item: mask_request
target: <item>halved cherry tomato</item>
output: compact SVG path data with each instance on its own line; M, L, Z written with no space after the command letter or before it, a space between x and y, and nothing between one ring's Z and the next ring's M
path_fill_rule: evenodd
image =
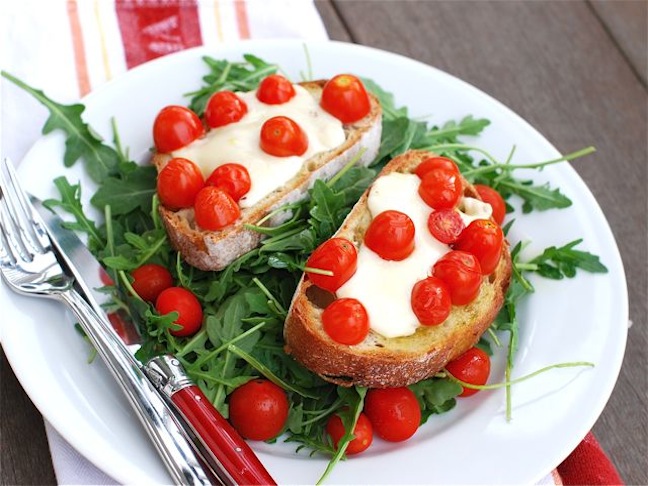
M463 193L463 187L461 177L451 170L440 168L427 172L423 177L419 186L418 193L427 205L436 210L447 209L451 209L455 207Z
M363 84L359 78L350 74L340 74L327 81L323 89L320 104L323 109L346 124L355 122L366 116L369 112L371 107L369 97Z
M500 225L503 223L506 213L506 204L503 198L499 192L493 188L489 186L481 184L475 184L474 186L482 200L490 205L492 209L492 216L496 223Z
M371 445L373 438L373 429L370 421L365 414L361 412L358 417L356 424L353 430L354 439L348 445L345 451L346 455L353 455L365 451ZM326 426L326 431L331 438L334 447L337 449L339 442L346 432L344 425L341 419L338 415L332 415L329 419Z
M362 303L356 299L352 298L341 298L335 300L324 309L321 317L324 330L333 340L339 343L347 345L353 345L358 344L363 341L369 332L369 318L366 310Z
M288 101L294 97L296 93L294 87L290 81L283 76L276 74L272 74L263 79L259 85L256 96L262 102L268 104L282 104Z
M414 241L415 227L411 219L407 214L394 210L386 210L376 216L371 222L365 234L364 240L364 244L382 258L388 260L400 261L408 257L414 250L415 245Z
M446 244L450 244L455 242L465 227L463 220L458 212L453 209L440 209L442 210L433 211L428 218L427 225L432 236L442 243Z
M242 119L248 110L247 104L241 98L231 91L225 90L215 93L211 96L205 109L205 119L209 127L216 128L237 122Z
M298 124L293 120L284 116L277 116L267 120L262 126L260 136L260 146L263 151L267 153L278 157L299 156L304 154L308 148L308 136Z
M220 188L231 196L234 201L238 202L244 195L248 193L251 187L251 179L248 171L243 165L235 163L227 163L217 167L206 180L206 184Z
M187 208L192 206L198 193L204 186L205 182L201 171L196 164L189 160L184 158L172 158L164 167L160 172L157 179L157 190L160 201L163 205L172 210Z
M173 279L171 274L167 268L157 264L149 263L141 266L135 269L130 273L133 278L132 286L140 298L146 301L154 302L162 291L169 287L173 286Z
M374 432L382 439L393 442L398 442L406 440L413 436L420 425L421 419L421 410L415 394L408 387L397 387L399 388L371 389L367 392L365 399L364 410L372 424Z
M450 314L452 305L449 288L441 279L431 276L417 282L413 287L411 294L411 306L413 311L420 323L427 326L438 325L445 321Z
M317 247L307 260L306 265L306 274L311 281L317 286L330 292L334 292L353 276L357 268L357 252L356 248L352 242L343 238L331 238ZM333 272L332 276L319 274L308 270L309 269L314 269Z
M174 312L178 312L178 317L175 322L181 329L170 329L170 333L175 336L182 337L190 336L198 332L202 324L203 312L200 302L192 292L182 287L169 287L161 292L156 300L155 307L157 311L160 315L165 315Z
M165 153L172 152L190 144L190 143L199 138L204 134L204 127L199 117L192 111L186 107L175 105L170 105L162 109L156 117L153 126L153 137L155 146L158 152Z
M416 168L414 172L421 180L428 172L439 169L453 172L457 175L461 174L458 167L454 161L446 157L436 156L438 157L430 157L422 161Z
M203 229L214 231L219 230L233 223L240 215L240 209L238 205L228 193L217 187L213 186L206 186L197 194L194 206L196 223Z
M493 272L497 266L500 259L504 237L501 227L491 220L479 219L471 222L462 233L452 248L464 251L474 254L479 261L481 268L482 274L487 275Z
M432 272L434 276L445 282L449 289L452 302L455 305L464 305L473 301L478 296L483 277L478 259L473 254L462 251L454 250L445 254L434 264Z
M476 347L472 347L457 358L446 365L445 368L452 376L466 383L476 385L483 385L487 382L490 372L490 358L484 351ZM463 387L463 392L458 396L463 397L471 396L475 394L480 390Z
M287 421L289 410L289 402L285 391L277 385L266 379L253 379L235 389L229 397L229 419L235 429L245 438L252 440L264 441L276 437L283 429Z

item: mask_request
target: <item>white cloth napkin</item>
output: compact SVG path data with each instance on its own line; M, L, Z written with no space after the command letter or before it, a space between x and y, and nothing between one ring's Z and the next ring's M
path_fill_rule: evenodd
M0 15L0 38L5 48L1 68L33 86L44 90L49 97L60 103L71 103L129 69L149 59L197 45L208 45L248 38L299 38L309 40L326 40L328 35L312 0L150 0L146 2L126 0L15 0L2 3ZM3 155L18 163L39 136L48 112L12 84L2 81L1 139ZM66 442L46 420L45 425L58 484L112 485L117 482L95 467ZM539 484L560 484L560 477L550 473Z

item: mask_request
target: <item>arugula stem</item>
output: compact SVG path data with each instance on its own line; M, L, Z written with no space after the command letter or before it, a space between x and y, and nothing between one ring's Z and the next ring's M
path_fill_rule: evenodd
M244 360L265 377L277 385L285 389L296 393L304 397L316 399L318 395L296 385L291 384L280 378L267 367L253 356L234 345L230 344L228 347L228 351Z
M215 357L225 350L231 345L235 343L252 334L266 325L266 322L262 322L242 333L228 341L223 343L217 348L202 356L195 361L193 365L197 368L199 368L211 359Z
M347 164L337 173L330 179L326 183L328 187L331 187L347 173L358 161L362 156L366 150L366 148L362 147L355 156L351 158Z
M283 316L284 316L288 313L281 304L260 280L256 277L251 280L259 287L259 288L268 298L276 307Z

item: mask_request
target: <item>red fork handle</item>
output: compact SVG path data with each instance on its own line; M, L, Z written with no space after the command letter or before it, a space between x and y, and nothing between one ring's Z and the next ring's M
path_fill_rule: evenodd
M144 366L147 375L153 383L172 403L177 413L191 429L191 437L200 440L203 459L217 475L219 480L227 485L277 485L249 446L233 427L214 407L199 388L190 380L178 359L170 355L162 355L152 359Z
M275 485L276 483L255 454L246 442L223 416L217 411L199 388L195 384L181 389L171 395L171 400L187 421L194 429L205 445L230 477L234 484L241 485Z

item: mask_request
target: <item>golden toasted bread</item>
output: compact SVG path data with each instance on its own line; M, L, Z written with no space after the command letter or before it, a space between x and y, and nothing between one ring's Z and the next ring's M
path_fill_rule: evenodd
M261 233L245 228L246 224L254 225L267 215L283 205L295 202L305 198L309 189L316 179L328 180L358 156L357 164L367 166L376 156L379 148L382 128L382 111L378 99L370 94L371 108L369 114L356 122L343 126L346 138L342 144L331 150L319 153L305 161L297 173L283 185L277 188L254 205L242 209L239 219L229 226L219 231L208 231L201 228L196 224L192 208L173 211L161 205L159 211L172 245L189 264L204 270L220 270L240 256L257 247L263 237ZM325 81L312 81L299 84L319 100ZM282 212L263 222L267 226L275 226L290 218L289 212ZM171 158L170 154L156 153L152 159L159 172Z
M406 386L432 376L452 360L474 345L492 322L502 306L511 275L511 259L508 245L505 241L499 263L493 273L484 277L478 296L470 304L458 306L453 304L449 317L441 324L436 326L419 326L414 334L402 337L386 338L372 330L360 345L343 345L330 338L323 328L321 318L324 308L335 299L334 295L317 287L306 276L302 277L290 307L284 330L286 352L302 364L326 380L343 386L390 387ZM349 239L359 248L372 217L367 207L369 189L356 204L335 236ZM393 172L411 173L424 158L430 157L431 153L422 151L411 151L397 157L387 164L378 177ZM478 192L464 179L464 195L479 199Z

